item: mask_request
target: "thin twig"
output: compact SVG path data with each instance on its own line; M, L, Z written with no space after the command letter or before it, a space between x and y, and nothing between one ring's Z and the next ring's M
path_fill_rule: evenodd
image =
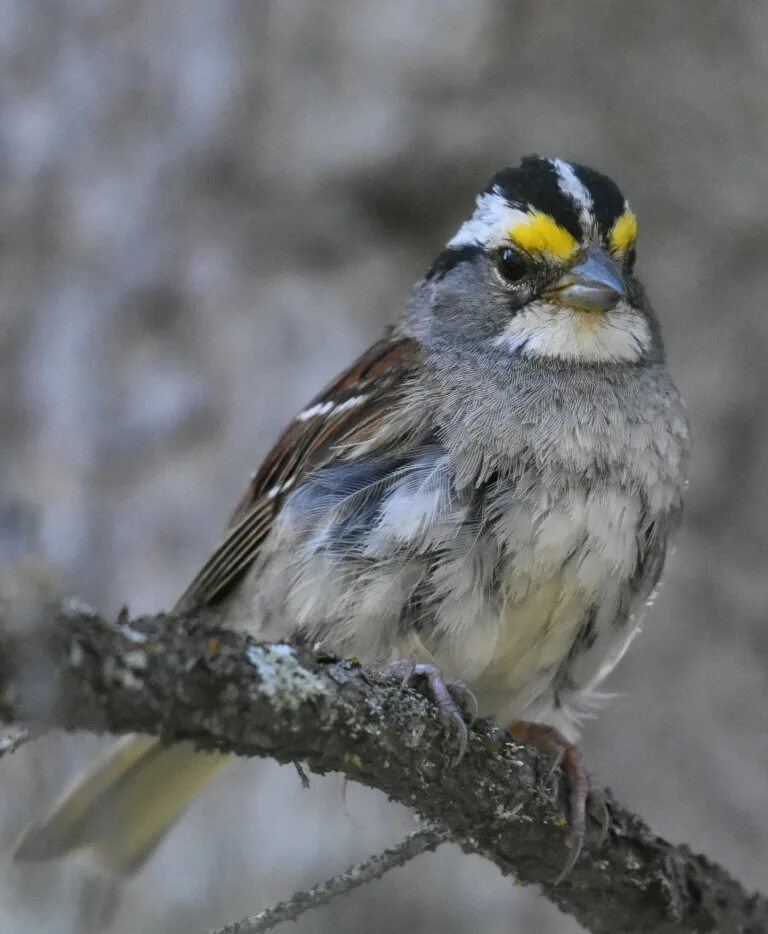
M345 894L362 885L379 878L391 869L401 866L425 851L434 850L439 844L448 840L450 835L446 829L429 826L408 836L397 845L352 866L344 871L307 891L296 892L290 899L280 902L256 915L233 922L210 933L213 934L258 934L269 930L286 921L294 921L305 912L327 903L337 896Z
M5 732L0 733L0 757L12 754L24 745L30 741L38 738L47 731L41 728L36 728L13 725L9 725Z

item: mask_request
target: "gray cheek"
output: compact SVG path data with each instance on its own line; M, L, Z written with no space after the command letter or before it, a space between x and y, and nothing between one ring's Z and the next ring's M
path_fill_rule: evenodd
M427 316L430 330L434 337L455 340L458 336L469 342L483 341L500 334L528 297L506 290L486 263L460 265L429 289Z

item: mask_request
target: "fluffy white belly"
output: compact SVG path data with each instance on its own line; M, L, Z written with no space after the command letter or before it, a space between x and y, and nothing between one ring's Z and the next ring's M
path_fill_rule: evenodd
M557 706L555 681L561 681L565 696L592 688L618 660L633 628L626 620L628 583L637 565L637 525L640 505L633 495L604 490L579 497L575 496L537 517L532 507L525 511L516 506L502 524L503 543L510 552L501 581L501 599L491 612L480 588L474 588L475 606L465 596L441 609L444 624L441 637L430 639L428 645L411 646L414 652L425 651L448 675L465 681L477 695L481 715L495 715L499 720L521 718L549 694L549 706Z
M392 534L373 555L333 554L323 549L323 536L296 537L289 522L274 540L274 549L244 589L243 613L265 638L286 637L299 626L305 639L334 651L354 655L367 663L403 657L438 664L447 678L462 679L476 694L482 713L503 720L537 716L594 686L617 659L632 627L628 624L630 581L638 568L639 497L614 488L544 492L558 486L539 482L522 497L517 490L495 494L485 504L482 532L457 513L457 534L442 532L440 561L436 564L426 521L417 522L424 499L410 503L410 524L398 526L400 539ZM422 587L421 615L402 625L410 598ZM380 531L388 514L385 507L377 527Z

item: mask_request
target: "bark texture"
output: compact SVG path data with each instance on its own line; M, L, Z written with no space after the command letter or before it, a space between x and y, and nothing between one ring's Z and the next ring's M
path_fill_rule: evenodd
M0 639L0 714L8 722L30 722L38 726L112 733L145 732L172 741L191 740L201 748L300 763L312 773L341 772L348 778L380 790L448 831L464 852L480 854L525 885L537 884L546 897L595 934L686 933L755 934L768 931L768 900L749 894L718 865L654 834L640 819L611 799L611 832L599 848L593 839L570 875L561 885L553 885L566 856L567 826L562 796L554 792L534 752L509 740L499 728L483 722L472 729L467 755L455 766L455 740L428 699L351 661L313 653L306 648L256 642L244 634L218 628L205 618L153 616L107 622L88 609L72 605L44 615L44 624L15 630L6 625Z

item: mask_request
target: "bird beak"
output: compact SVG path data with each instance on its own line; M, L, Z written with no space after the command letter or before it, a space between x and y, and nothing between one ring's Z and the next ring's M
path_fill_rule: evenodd
M613 259L603 250L597 247L590 247L583 258L566 273L557 283L544 293L546 297L563 306L593 312L608 312L626 292L625 284L621 273Z

